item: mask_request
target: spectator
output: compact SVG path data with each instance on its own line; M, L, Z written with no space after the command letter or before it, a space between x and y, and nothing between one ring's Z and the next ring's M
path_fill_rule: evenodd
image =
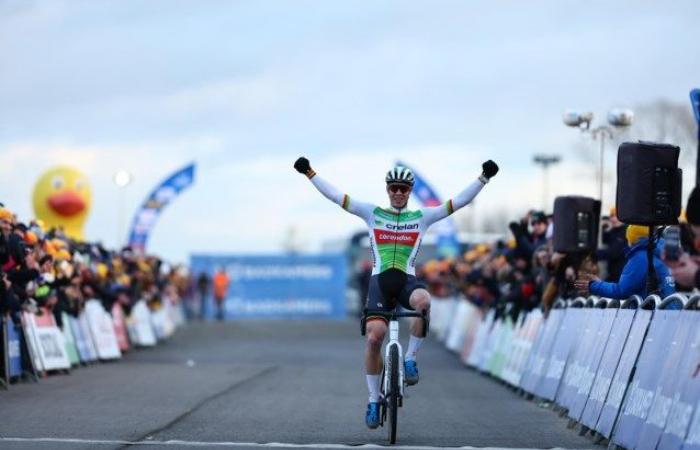
M201 272L197 279L197 295L193 299L191 310L191 314L198 319L202 319L202 315L203 307L207 299L209 292L211 281L209 277L206 272Z
M221 267L219 271L213 276L213 292L217 310L216 316L218 320L224 320L224 305L230 283L230 280L224 267Z
M627 240L625 235L626 227L618 218L616 214L616 209L612 207L608 220L602 220L602 242L605 246L596 252L596 257L599 261L603 261L607 262L607 275L604 281L613 282L619 280L625 263L625 254L628 248Z
M628 225L626 235L630 248L626 255L626 263L618 282L614 283L602 281L596 276L592 274L584 274L576 280L575 285L579 292L586 295L589 293L603 297L618 299L626 299L633 295L639 295L645 298L649 293L647 289L647 248L649 227L637 225ZM665 297L675 292L675 284L668 268L660 258L662 242L659 242L654 251L653 262L658 283L658 289L661 296Z
M681 230L682 242L684 253L680 256L679 261L671 264L673 276L680 287L690 290L694 288L700 288L700 188L696 186L691 193L687 203L686 212L687 224L682 224Z

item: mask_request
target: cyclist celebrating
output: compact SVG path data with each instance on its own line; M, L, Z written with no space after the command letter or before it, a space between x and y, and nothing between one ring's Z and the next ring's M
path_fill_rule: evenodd
M483 163L481 175L458 195L440 206L426 207L412 212L406 209L415 179L410 169L397 165L386 174L386 189L392 207L383 208L367 203L359 202L340 192L316 174L306 157L299 157L294 165L295 169L309 178L314 186L326 197L350 213L362 218L369 228L370 245L373 256L373 268L366 308L390 312L398 306L392 300L397 299L400 305L411 310L430 312L430 295L423 284L417 281L415 275L415 263L423 235L431 225L470 203L500 168L491 159ZM365 355L366 379L369 391L369 401L365 418L368 428L377 428L379 424L381 374L382 370L381 347L387 331L387 321L382 317L371 317L367 318L366 333L367 339ZM415 356L423 341L423 320L412 319L410 340L404 360L405 379L408 385L415 385L419 379Z

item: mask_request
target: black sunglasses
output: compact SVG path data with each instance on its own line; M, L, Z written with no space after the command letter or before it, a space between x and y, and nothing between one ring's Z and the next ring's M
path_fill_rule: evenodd
M398 184L391 184L393 185L389 185L389 188L390 192L395 193L399 192L403 194L408 193L406 192L410 191L410 187L406 185Z

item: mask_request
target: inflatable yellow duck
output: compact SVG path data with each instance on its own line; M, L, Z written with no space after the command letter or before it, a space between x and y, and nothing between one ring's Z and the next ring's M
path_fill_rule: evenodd
M42 220L48 228L56 228L61 227L69 237L80 241L84 240L83 228L89 212L92 200L91 190L86 177L76 169L68 167L55 167L44 173L35 184L33 192L33 205L36 218Z

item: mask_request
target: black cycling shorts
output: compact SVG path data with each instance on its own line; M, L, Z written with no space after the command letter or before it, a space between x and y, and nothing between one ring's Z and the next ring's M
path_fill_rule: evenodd
M374 275L370 277L368 297L366 303L366 309L379 310L389 312L393 311L398 306L394 301L385 299L378 280L379 275ZM398 296L398 303L405 308L409 310L413 310L409 302L410 297L414 290L419 289L426 289L425 285L417 280L415 276L408 275L406 283ZM382 318L375 316L369 315L367 319L374 318Z

